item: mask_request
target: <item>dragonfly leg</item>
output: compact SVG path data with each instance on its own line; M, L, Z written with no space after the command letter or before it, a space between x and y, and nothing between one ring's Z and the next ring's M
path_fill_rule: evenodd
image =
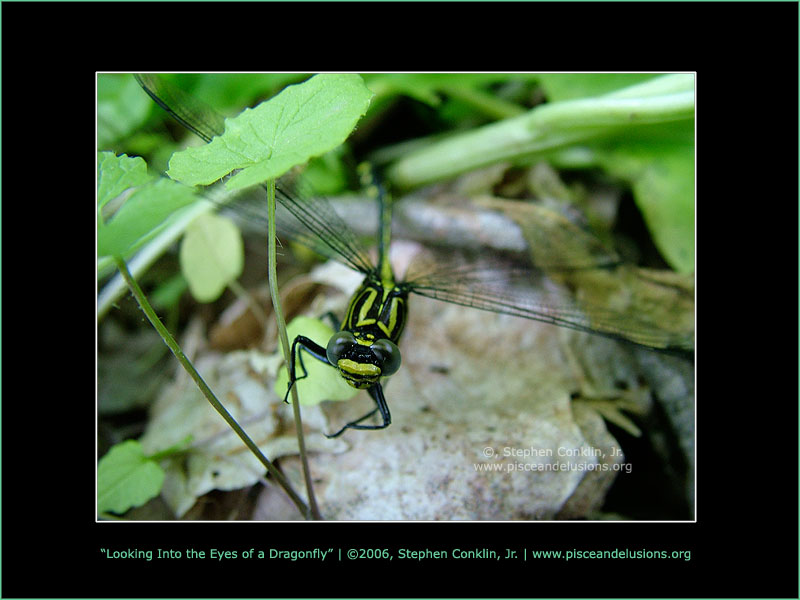
M366 430L375 430L387 428L391 423L391 415L382 390L380 383L377 383L367 390L376 403L376 408L359 418L348 423L335 433L330 435L326 434L326 438L335 438L341 435L347 428ZM379 425L361 425L360 422L370 417L380 410L383 423Z
M291 348L289 366L289 380L286 394L284 398L284 402L288 403L288 397L292 387L296 381L306 378L308 374L303 363L303 358L299 351L302 350L324 363L330 365L326 353L326 349L305 336L297 336L293 341ZM303 373L301 377L296 377L296 359L299 359L300 367ZM298 344L301 347L297 349Z

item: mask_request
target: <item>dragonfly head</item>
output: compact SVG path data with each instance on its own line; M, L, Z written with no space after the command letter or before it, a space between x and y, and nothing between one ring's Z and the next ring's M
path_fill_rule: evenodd
M380 378L392 375L399 369L401 362L400 350L391 340L384 338L378 339L369 343L360 343L351 331L340 331L331 338L327 346L326 352L329 362L336 367L348 384L358 389L366 389L379 382Z

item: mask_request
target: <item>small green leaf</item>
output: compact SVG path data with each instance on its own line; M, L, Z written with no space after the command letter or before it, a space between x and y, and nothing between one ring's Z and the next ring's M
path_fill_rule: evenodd
M120 514L135 506L140 506L159 494L164 480L164 472L157 463L145 456L138 441L128 440L114 446L99 462L98 469L98 512L111 512Z
M207 185L236 170L242 169L226 183L228 189L239 189L277 178L293 167L325 153L343 143L367 109L372 95L358 75L321 74L311 78L305 83L287 87L280 94L252 109L247 109L237 117L226 120L225 133L204 146L193 148L175 154L170 162L169 176L188 185Z
M128 251L141 239L163 223L175 211L196 201L198 197L193 189L181 184L164 178L161 178L137 188L107 223L103 223L98 212L98 256L114 255L121 256Z
M228 285L242 274L244 262L244 247L240 231L230 219L214 214L204 214L195 219L187 229L180 248L180 261L183 274L187 281L192 295L200 302L211 302L217 299Z
M296 384L301 405L315 405L325 400L334 401L344 401L349 400L356 396L359 391L346 383L335 368L325 364L300 350L298 345L298 353L302 353L303 364L309 376L297 381ZM304 335L325 348L335 332L332 328L319 320L301 316L292 320L287 327L287 334L291 344L297 335ZM282 398L286 393L289 379L287 367L283 367L279 370L275 385L275 393ZM298 359L296 376L301 377L303 372Z
M100 215L100 209L128 189L142 185L152 180L153 176L147 174L147 165L141 157L129 157L125 155L117 156L112 152L98 152L98 219Z

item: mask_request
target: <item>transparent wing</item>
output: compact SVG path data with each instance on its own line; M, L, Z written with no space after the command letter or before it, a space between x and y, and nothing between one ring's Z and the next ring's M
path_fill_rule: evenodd
M163 109L182 125L208 143L214 137L223 134L225 128L224 117L212 108L156 75L146 74L134 74L135 79L149 96Z
M277 199L283 209L277 216L277 222L282 233L320 254L337 261L365 274L374 271L374 266L363 243L348 224L336 211L328 199L323 196L316 196L300 179L293 181L284 177L277 192Z
M280 233L293 239L322 255L340 262L365 274L374 268L363 245L344 220L339 216L326 198L315 196L294 174L280 180L276 194L279 205L276 216L276 227ZM182 125L207 142L216 136L223 134L225 129L224 118L212 108L155 75L135 74L136 80L151 98ZM263 225L266 233L266 198L262 195L259 199L251 195L226 206L244 218Z
M557 282L552 269L545 273L530 266L499 260L483 260L464 262L460 258L440 259L427 263L417 264L409 274L410 278L404 284L412 293L464 306L530 319L626 341L656 349L685 352L693 349L693 326L689 325L685 313L681 318L643 308L655 303L636 299L636 295L652 295L650 286L627 294L626 306L613 309L605 305L584 300L584 287L571 288L578 273L578 286L621 286L618 267L581 268L565 270L568 276ZM666 289L655 292L664 296L654 304L675 305L675 292ZM687 302L678 309L686 313ZM677 292L678 298L686 292Z
M374 267L365 245L336 210L328 198L321 196L315 196L307 190L298 190L296 182L289 182L287 186L282 178L276 191L277 206L276 211L276 228L280 237L295 241L323 256L341 263L355 270L366 274L373 271ZM254 227L266 234L268 222L266 206L266 195L258 192L238 199L225 207L244 220L249 229Z

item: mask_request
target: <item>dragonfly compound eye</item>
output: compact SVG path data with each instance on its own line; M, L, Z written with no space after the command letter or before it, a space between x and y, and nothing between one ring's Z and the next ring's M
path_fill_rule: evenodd
M340 331L331 337L326 349L326 353L328 360L332 365L336 366L343 352L357 343L353 334L348 331Z
M401 354L399 348L391 340L383 338L376 341L370 348L373 354L378 358L382 376L388 376L397 372L401 364Z

